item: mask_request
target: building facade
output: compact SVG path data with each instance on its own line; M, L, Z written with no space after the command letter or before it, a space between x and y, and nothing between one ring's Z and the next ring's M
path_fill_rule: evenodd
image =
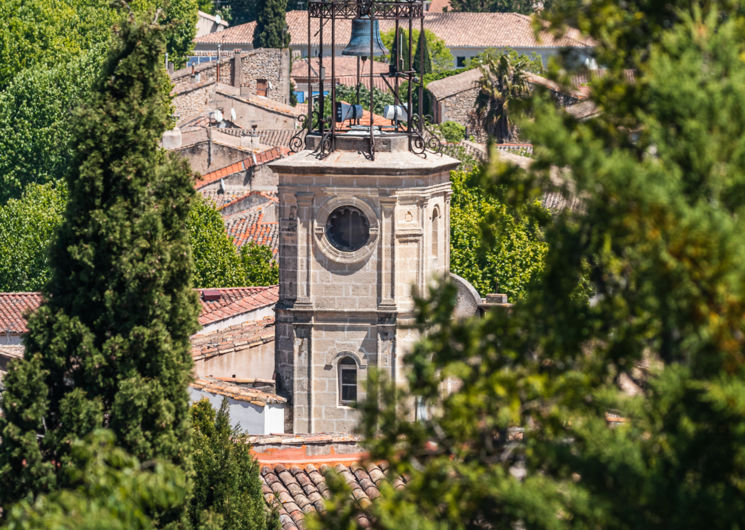
M364 397L364 383L371 367L387 374L396 384L403 384L402 356L418 338L414 330L405 328L413 319L412 287L422 292L432 279L446 275L449 269L449 171L457 166L458 160L430 153L426 157L409 152L406 136L378 137L374 162L363 156L361 142L369 142L368 137L338 136L334 153L322 160L312 153L316 137L308 136L309 149L270 164L278 177L280 228L280 290L276 313L275 366L278 394L288 399L285 431L297 433L352 432L359 417L351 405Z

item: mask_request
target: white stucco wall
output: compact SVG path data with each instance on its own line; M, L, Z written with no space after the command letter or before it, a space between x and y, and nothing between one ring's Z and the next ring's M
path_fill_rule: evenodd
M268 404L264 407L244 401L227 398L231 425L236 425L246 434L261 434L284 433L284 405L278 404ZM189 387L190 401L194 403L206 398L216 411L220 409L224 396Z

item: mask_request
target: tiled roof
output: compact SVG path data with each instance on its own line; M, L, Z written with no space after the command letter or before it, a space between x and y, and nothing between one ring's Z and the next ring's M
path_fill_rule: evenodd
M275 304L278 299L278 286L241 287L209 289L198 289L200 294L201 310L199 321L200 325L205 325ZM23 316L27 311L36 309L41 304L42 298L39 292L25 292L23 293L0 293L0 333L7 332L18 334L27 332L26 321ZM207 293L214 295L215 300L204 300Z
M280 147L284 149L288 148L290 140L298 131L289 129L269 129L258 131L259 137L259 142L264 145Z
M296 107L274 100L264 96L253 95L249 96L241 95L237 95L233 93L228 89L224 88L219 88L215 91L222 95L227 96L239 101L275 112L287 115L295 118L303 112Z
M262 208L254 208L243 212L239 213L229 217L224 220L228 236L232 238L235 245L240 248L248 242L251 241L257 244L269 246L276 256L278 248L278 238L279 230L277 222L268 222L264 221L264 213Z
M286 399L274 394L255 389L247 386L239 385L215 378L211 377L201 377L189 384L192 388L210 393L227 397L240 401L248 402L262 407L268 404L278 404L285 403Z
M243 192L237 195L230 201L218 206L218 210L224 210L229 208L249 199L265 200L276 205L279 201L277 197L276 193L258 190L254 190L247 193ZM267 203L263 203L258 207L263 207Z
M234 190L228 189L223 192L219 187L215 186L208 187L206 186L198 190L201 195L205 198L211 200L218 209L228 205L245 196L245 189L236 189Z
M222 355L240 351L253 346L274 340L274 318L266 317L258 321L248 321L215 331L204 333L197 333L191 337L191 352L193 361L206 360L217 355Z
M37 292L13 292L9 293L0 293L0 334L7 332L18 334L27 332L26 321L25 316L27 312L37 309L41 303L42 299L41 294Z
M349 56L335 56L334 62L335 73L337 77L346 76L356 76L357 57ZM292 63L291 77L306 79L308 78L308 63L307 59L298 59ZM373 61L373 67L374 73L387 73L389 69L389 64L379 61ZM317 74L320 70L320 59L316 57L311 60L311 66L315 72L311 72L311 79L317 79ZM323 57L323 64L327 76L331 76L331 57ZM366 62L362 64L361 70L362 74L369 74L370 64Z
M331 466L322 463L317 467L311 463L301 467L297 465L287 467L281 464L261 466L262 491L267 505L277 509L283 530L297 530L305 528L304 522L305 514L325 511L324 500L329 498L330 493L326 483L325 475L332 470L342 476L350 487L356 502L364 508L380 495L379 485L385 478L387 468L385 464L378 465L354 463L350 465L338 464ZM362 514L357 521L358 525L364 528L371 525L370 521ZM404 487L403 480L397 479L393 485L398 488Z
M478 83L481 78L481 72L479 68L473 68L464 72L427 83L426 89L437 99L445 98L477 87Z
M222 168L203 175L196 181L195 188L198 189L227 176L248 169L253 166L266 164L283 156L284 150L279 147L273 147L264 151L255 154L256 164L254 164L254 157L249 157L243 160Z
M428 12L432 13L443 12L450 9L450 0L431 0L429 7Z
M514 13L489 13L449 12L429 12L425 14L424 22L425 28L433 32L444 41L448 47L505 48L586 47L591 45L590 41L579 36L577 31L569 29L568 36L556 39L549 32L542 32L536 37L530 16ZM248 45L252 44L256 21L229 28L221 32L207 35L195 39L195 43L223 43L223 48L233 45ZM290 11L285 15L291 38L290 46L304 46L308 43L307 26L307 11ZM350 19L337 20L335 39L338 46L344 46L350 41L351 27ZM317 45L319 41L318 20L313 20L311 29L312 44ZM384 32L394 28L394 20L379 20L380 31ZM324 28L324 43L331 43L331 29L329 23Z
M199 318L199 322L202 326L255 310L276 303L278 299L278 286L241 287L214 289L200 289L201 294L200 298L202 309ZM218 291L220 296L217 300L205 300L205 291Z

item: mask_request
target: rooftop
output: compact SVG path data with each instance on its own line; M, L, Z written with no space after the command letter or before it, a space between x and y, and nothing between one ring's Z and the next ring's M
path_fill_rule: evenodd
M274 318L266 317L258 321L248 321L215 331L194 334L191 339L191 353L194 360L205 360L217 355L222 355L243 350L252 346L274 341Z
M363 506L367 506L380 495L379 486L386 476L387 465L369 463L365 465L354 463L350 465L340 464L333 465L323 464L318 465L310 464L303 466L292 465L288 467L282 464L268 465L261 465L261 474L262 490L266 504L277 509L283 530L296 530L305 528L304 519L307 513L325 511L324 500L329 498L330 493L326 483L325 475L331 471L338 473L349 485L355 500ZM361 515L357 522L360 527L369 527L372 523ZM403 480L397 479L393 486L400 488L404 486Z
M289 151L289 148L276 147L272 147L263 151L254 154L250 157L248 157L243 160L203 175L195 182L195 188L199 189L230 175L246 170L252 167L262 165L268 163L281 157Z
M241 287L212 289L200 289L202 310L198 321L202 326L220 321L238 315L259 309L276 303L278 299L278 286ZM211 299L211 293L215 293L215 299Z
M234 245L239 248L249 242L253 242L257 244L269 246L276 256L278 249L278 241L279 227L277 222L268 222L264 220L264 213L263 208L259 207L232 215L224 219L227 233L230 238L232 238Z
M531 16L514 13L430 12L425 13L424 21L425 29L431 30L439 37L443 39L448 47L503 48L546 48L569 47L588 47L592 45L590 41L580 36L576 30L569 29L567 36L556 38L547 32L534 33ZM232 27L220 32L207 35L195 39L196 44L222 43L224 48L234 45L244 46L252 44L256 21ZM307 11L287 11L286 20L291 36L290 45L296 47L308 45ZM351 30L351 21L347 19L337 20L335 37L337 46L344 46L350 40ZM315 45L319 44L318 20L312 21L315 27L311 29L311 44ZM380 31L384 32L394 28L394 20L380 20ZM323 39L325 43L331 43L331 34L330 23L324 27Z
M192 388L213 394L218 395L264 407L268 404L281 404L287 401L280 396L243 385L236 384L217 378L206 376L198 378L190 384Z
M12 292L10 293L0 293L0 334L8 332L10 333L19 334L27 332L26 321L25 317L27 313L38 308L42 300L41 292Z

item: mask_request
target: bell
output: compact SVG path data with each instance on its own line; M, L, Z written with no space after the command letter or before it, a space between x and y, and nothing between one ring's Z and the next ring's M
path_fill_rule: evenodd
M373 41L372 55L377 56L386 55L388 51L382 43L379 28L378 20L372 20L368 17L352 19L352 25L351 38L349 43L341 53L342 55L362 57L364 61L370 54L371 49L370 45L371 33Z

